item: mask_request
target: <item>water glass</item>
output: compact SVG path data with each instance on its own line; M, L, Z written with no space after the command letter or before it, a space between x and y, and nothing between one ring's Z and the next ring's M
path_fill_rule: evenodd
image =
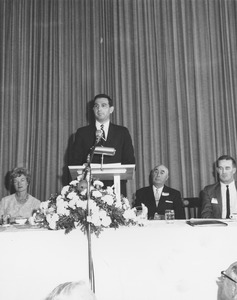
M165 219L168 224L174 223L175 216L174 211L175 210L165 210Z
M10 224L10 220L11 216L9 215L2 215L2 224L5 225Z
M230 219L235 220L233 221L237 221L237 213L233 213L230 215Z
M165 218L165 216L157 213L155 213L154 216L154 220L164 220Z

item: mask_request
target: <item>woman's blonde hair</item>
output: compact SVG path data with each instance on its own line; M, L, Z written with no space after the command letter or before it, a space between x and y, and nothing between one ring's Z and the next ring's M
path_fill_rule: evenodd
M31 178L31 176L29 172L26 168L21 167L18 167L14 168L11 172L10 177L10 181L11 185L13 185L14 179L21 176L22 175L24 175L25 176L28 183L29 184L30 184Z

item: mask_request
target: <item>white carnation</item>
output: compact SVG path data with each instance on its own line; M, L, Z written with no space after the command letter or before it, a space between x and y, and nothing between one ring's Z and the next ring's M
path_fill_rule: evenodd
M76 185L80 182L78 180L74 180L70 182L70 185L74 186L78 186Z
M122 203L120 199L117 199L115 203L115 207L118 208L122 208Z
M45 210L49 209L48 208L48 206L50 202L48 199L47 201L41 202L40 207L40 209Z
M127 198L123 198L123 203L124 201L123 207L125 210L130 209L130 204Z
M101 224L101 220L99 216L99 213L92 213L94 214L90 214L92 215L87 217L88 222L90 222L96 226L100 226Z
M66 209L68 206L68 202L67 202L62 199L60 199L58 200L56 206L57 204L57 213L61 215L65 215L66 213Z
M56 228L56 222L52 221L50 221L49 224L49 228L53 230L57 229Z
M61 195L64 196L65 196L65 195L68 191L70 187L69 185L65 186L64 186L61 191Z
M104 195L101 199L106 203L109 205L112 205L114 201L113 197L110 195Z
M104 227L108 227L111 223L111 218L109 216L105 216L107 217L102 218L102 222L101 223Z
M83 201L79 199L76 203L76 206L81 208L85 210L86 210L87 206L87 201Z
M130 209L126 210L125 210L123 214L124 218L127 220L132 219L132 220L136 219L136 214L134 210Z
M56 202L62 199L64 199L62 195L58 195L56 199Z
M102 193L101 192L97 190L93 190L92 192L92 196L96 198L98 198L102 197Z
M107 187L106 190L109 195L113 195L114 193L113 187Z
M68 202L68 206L73 209L77 208L76 207L76 201L77 200L73 199Z
M90 199L89 202L89 209L92 211L96 211L96 213L99 209L95 201Z
M65 209L64 213L67 217L68 216L70 215L70 211L67 209Z
M85 196L87 193L87 189L85 189L79 193L82 195Z
M77 194L73 191L69 193L68 192L67 198L70 199L78 198Z
M104 185L104 183L98 180L95 180L93 184L95 186L103 187Z

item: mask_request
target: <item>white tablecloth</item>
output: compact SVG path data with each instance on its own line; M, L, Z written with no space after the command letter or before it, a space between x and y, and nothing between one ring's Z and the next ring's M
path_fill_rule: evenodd
M117 230L111 229L105 230L98 239L92 235L92 251L94 264L96 293L98 300L152 300L156 299L167 300L198 300L202 299L216 300L218 288L216 282L220 275L220 271L226 269L232 262L237 261L237 243L236 238L237 222L229 222L227 227L191 227L182 220L167 225L164 221L148 221L145 227L124 227ZM75 230L66 235L61 231L51 231L39 229L30 229L0 228L0 300L42 300L58 284L67 281L84 280L88 282L87 240L80 230Z

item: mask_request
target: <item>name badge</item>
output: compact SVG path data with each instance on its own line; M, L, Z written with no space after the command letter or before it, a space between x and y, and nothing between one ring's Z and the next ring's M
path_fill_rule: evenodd
M212 198L211 201L212 204L218 204L218 200L216 198Z

